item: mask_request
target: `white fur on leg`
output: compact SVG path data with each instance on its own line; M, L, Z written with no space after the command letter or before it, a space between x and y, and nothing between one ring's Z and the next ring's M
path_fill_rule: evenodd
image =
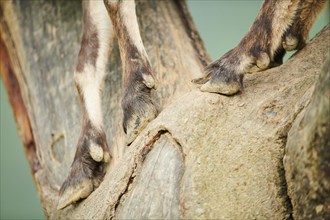
M88 117L94 127L101 130L103 125L102 116L101 98L103 85L103 81L105 74L106 70L106 66L110 49L110 39L113 33L111 21L107 11L104 4L103 0L98 0L94 1L89 1L87 10L88 10L91 16L91 21L92 25L96 27L97 31L98 43L98 48L94 48L97 52L97 54L95 66L87 64L89 60L86 60L83 71L75 74L75 81L80 87Z
M127 1L123 1L121 4L120 8L121 16L124 20L122 21L127 28L128 34L133 43L136 47L143 57L143 58L149 62L148 57L143 44L140 33L135 9L135 1L131 0Z
M101 130L103 126L102 114L101 101L101 92L103 85L103 76L96 74L95 68L90 65L85 65L83 73L75 73L75 82L80 86L81 91L88 117L92 124L95 128Z
M105 6L103 0L94 0L89 2L89 11L92 18L92 24L96 27L98 35L99 46L98 51L98 55L96 61L96 69L98 74L105 74L106 64L107 64L109 52L111 48L110 41L111 38L113 34L113 29L111 21Z

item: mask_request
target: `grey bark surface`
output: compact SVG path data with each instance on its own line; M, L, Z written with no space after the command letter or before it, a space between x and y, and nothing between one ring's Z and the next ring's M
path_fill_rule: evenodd
M137 10L142 37L153 67L157 83L156 89L153 93L160 110L159 116L151 122L130 146L125 146L125 136L122 128L121 95L121 68L118 47L115 39L109 63L109 70L105 80L103 107L107 138L113 158L103 182L88 198L61 211L56 210L59 189L67 174L73 159L80 130L81 113L78 95L74 86L72 70L79 48L81 25L81 1L5 1L0 4L1 49L6 49L10 67L3 68L16 79L25 106L33 136L32 154L27 150L31 168L47 218L56 219L160 218L275 219L288 219L293 211L296 219L312 216L320 218L329 214L329 167L329 119L329 71L325 70L315 88L315 84L329 51L330 30L328 26L308 45L282 66L244 77L245 89L241 94L230 97L213 94L202 93L189 81L202 75L203 66L210 61L184 3L175 1L143 1L138 3ZM301 120L309 129L301 128ZM315 192L316 196L311 195L305 192ZM301 150L300 141L305 150Z
M286 147L286 153L284 159L284 163L286 171L286 177L288 184L288 193L291 199L294 209L294 216L298 219L330 219L330 128L330 59L328 59L321 73L315 88L310 104L300 112L293 124L289 132Z

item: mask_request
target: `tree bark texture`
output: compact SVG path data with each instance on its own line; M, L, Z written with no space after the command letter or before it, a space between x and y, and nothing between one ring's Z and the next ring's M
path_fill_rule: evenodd
M137 3L137 13L143 41L151 61L157 82L156 89L153 93L160 111L159 116L151 122L130 146L126 146L122 123L121 99L122 95L121 66L116 38L109 61L109 68L103 92L103 111L107 138L112 156L112 161L103 182L88 198L61 211L56 210L59 189L67 175L73 159L80 130L81 112L78 95L73 82L73 67L79 48L82 20L81 1L0 1L1 51L1 75L6 86L33 175L46 216L51 219L168 218L268 219L286 219L292 216L298 219L309 218L322 219L330 214L329 146L329 62L324 62L329 53L329 25L308 45L282 66L244 77L245 89L241 94L230 97L199 92L198 88L191 83L191 79L200 77L204 67L210 60L183 1L142 1ZM324 64L326 68L319 74Z

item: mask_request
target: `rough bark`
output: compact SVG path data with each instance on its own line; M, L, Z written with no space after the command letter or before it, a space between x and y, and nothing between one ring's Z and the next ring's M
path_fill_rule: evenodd
M120 104L122 92L121 85L121 68L117 44L115 40L109 63L109 72L105 81L103 104L107 138L113 158L103 182L88 198L61 211L57 211L58 191L68 172L75 152L75 145L79 135L81 113L78 96L74 86L72 69L79 47L81 24L81 1L5 1L0 3L1 51L1 74L7 89L19 127L23 127L20 133L23 140L34 177L47 218L81 219L126 218L172 218L275 219L289 218L293 212L296 218L315 216L320 218L329 214L329 201L321 198L329 198L329 180L325 175L329 170L329 139L325 139L329 131L329 124L323 125L329 117L329 82L321 79L313 94L314 86L329 50L329 26L317 37L284 65L257 74L245 76L245 91L237 96L230 97L200 92L189 80L200 76L203 67L209 59L184 3L177 1L143 1L138 3L137 10L143 40L157 78L157 88L153 94L161 111L160 115L143 131L132 145L126 147L121 123L122 115ZM311 137L305 142L303 138L299 138L306 150L300 151L300 145L295 135ZM305 193L312 187L317 196L316 202L308 203L316 197ZM310 128L301 132L301 117ZM287 148L285 168L282 161ZM318 183L300 186L299 183ZM318 121L316 114L324 115ZM299 172L299 178L292 177ZM320 104L320 96L324 101ZM302 199L307 202L298 203Z
M284 159L284 163L286 171L286 177L288 184L288 193L291 199L294 209L294 216L298 219L330 219L330 128L330 59L328 59L321 73L315 88L310 104L299 113L289 132L286 147L286 153Z

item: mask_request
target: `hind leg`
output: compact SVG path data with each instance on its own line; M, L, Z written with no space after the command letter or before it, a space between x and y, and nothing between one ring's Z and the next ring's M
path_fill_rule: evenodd
M135 9L135 1L104 0L105 4L110 16L119 42L121 58L123 69L124 95L122 102L124 117L123 125L124 129L127 134L127 144L130 144L137 136L142 129L152 120L156 117L157 111L151 96L151 90L154 86L154 79L152 73L151 66L140 35Z
M110 45L109 45L112 29L109 17L102 1L83 1L83 11L84 15L83 28L83 34L81 42L81 46L74 74L75 82L81 101L83 114L81 134L78 141L76 153L68 176L64 182L60 190L60 199L58 203L58 209L61 209L83 198L86 198L100 183L104 175L106 165L110 159L109 150L107 145L105 133L103 129L103 125L101 103L101 94Z

